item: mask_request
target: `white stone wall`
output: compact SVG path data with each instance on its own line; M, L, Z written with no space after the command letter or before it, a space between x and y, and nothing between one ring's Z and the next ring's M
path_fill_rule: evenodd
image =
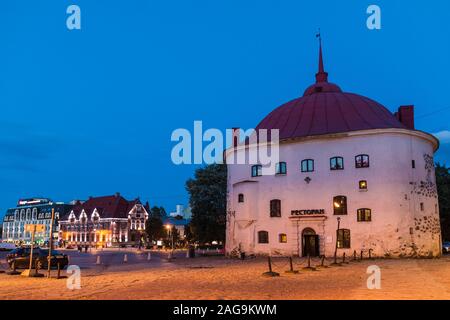
M341 216L340 228L351 229L351 249L338 249L338 256L345 252L349 255L356 251L372 249L375 256L389 257L414 256L440 256L441 244L434 167L430 165L437 141L429 135L420 132L401 129L382 129L306 139L280 144L280 161L287 162L287 175L251 177L251 165L228 165L228 210L226 250L230 252L239 247L249 254L302 254L301 245L302 240L301 233L304 228L313 228L320 238L320 253L329 256L334 255L337 218L333 213L333 197L339 195L347 196L348 214ZM290 210L325 209L325 217L314 216L292 219ZM271 199L281 199L281 218L270 217L269 206ZM357 222L357 212L358 208L370 208L372 212L372 222ZM370 156L370 168L355 168L355 155L366 154ZM344 170L331 171L329 160L336 155L344 158ZM314 159L314 172L303 173L300 169L301 159ZM256 233L261 230L269 231L269 244L258 244ZM367 180L368 191L359 191L358 180ZM287 233L287 243L278 243L278 233ZM238 193L244 194L245 203L238 203ZM312 180L308 183L304 181L306 177ZM415 159L415 170L411 167Z

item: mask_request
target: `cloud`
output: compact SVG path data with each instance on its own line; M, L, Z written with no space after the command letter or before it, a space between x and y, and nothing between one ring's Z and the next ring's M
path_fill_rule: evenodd
M40 164L54 156L61 148L62 144L60 138L52 134L44 133L37 131L33 131L31 127L27 128L20 124L9 123L2 121L0 124L0 169L3 175L5 170L9 170L29 172L39 170Z
M444 131L440 131L432 134L437 138L438 138L441 144L449 144L450 142L450 131L446 130L442 130Z

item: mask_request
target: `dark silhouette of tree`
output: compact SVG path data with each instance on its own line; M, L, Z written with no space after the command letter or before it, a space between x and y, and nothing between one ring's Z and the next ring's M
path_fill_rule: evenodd
M162 207L157 207L155 206L151 208L148 219L146 222L146 232L149 242L151 242L159 240L165 236L165 232L163 224L163 219L166 215L165 209Z
M192 240L202 243L225 240L226 216L227 175L227 169L226 165L213 164L196 170L194 179L189 179L186 183L186 188L190 196L190 205L192 212L192 219L190 225L190 229Z
M436 181L438 193L439 201L439 209L441 226L442 238L445 241L450 241L450 168L448 168L444 165L437 163L435 168L436 176Z

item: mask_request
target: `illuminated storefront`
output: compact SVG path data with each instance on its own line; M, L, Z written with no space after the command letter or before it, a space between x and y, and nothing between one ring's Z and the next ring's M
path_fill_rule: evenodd
M133 244L137 244L142 240L145 230L145 223L148 217L149 208L148 203L144 205L137 199L129 201L118 194L112 196L96 197L92 197L84 202L77 202L73 208L63 219L60 223L60 229L59 238L63 245L77 245L95 247L108 247L118 245Z

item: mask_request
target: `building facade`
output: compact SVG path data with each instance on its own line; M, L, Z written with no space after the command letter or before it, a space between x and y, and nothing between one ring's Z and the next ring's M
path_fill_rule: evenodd
M149 206L147 202L144 206L139 199L128 201L118 193L112 196L96 197L91 197L86 202L77 201L72 209L64 216L60 222L59 239L65 246L69 245L97 247L107 247L123 245L134 245L139 243L144 240L145 224L148 218Z
M56 240L59 230L59 219L72 209L71 205L58 202L54 202L49 199L43 198L33 198L31 199L23 199L19 200L16 207L8 209L3 221L3 226L2 237L3 241L19 244L31 244L31 233L25 230L25 226L28 224L41 224L46 226L44 233L35 233L35 242L43 246L50 238L50 229L52 213L52 208L55 212L55 217L53 225L53 236Z
M228 253L239 250L254 254L311 255L333 256L336 250L338 255L371 250L375 257L435 257L441 255L441 239L437 192L433 156L439 145L438 140L433 136L414 128L414 106L402 106L393 114L380 104L371 99L356 94L343 92L337 85L328 82L328 75L323 69L322 48L319 49L319 70L316 76L316 83L306 89L302 97L291 101L274 110L260 122L256 129L278 129L280 139L279 152L280 158L274 175L261 175L262 167L259 163L247 164L228 164L227 238L226 249ZM248 148L244 143L238 143L224 153L227 163L231 163L231 157L247 152Z

